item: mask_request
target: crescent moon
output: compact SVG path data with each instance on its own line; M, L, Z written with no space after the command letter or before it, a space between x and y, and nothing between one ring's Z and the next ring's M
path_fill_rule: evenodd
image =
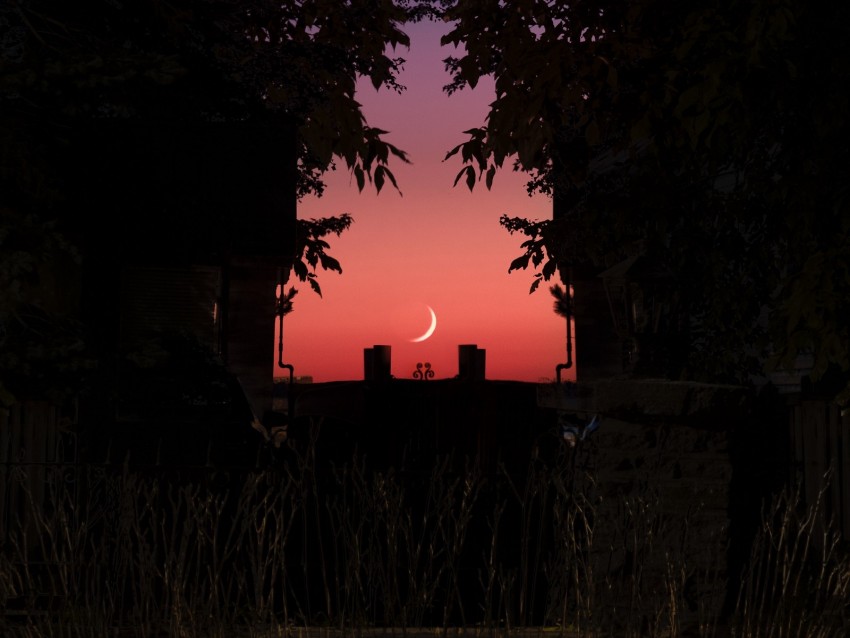
M419 337L409 340L412 342L421 342L429 338L434 332L436 328L437 324L437 320L436 315L433 309L429 306L427 306L429 311L431 315L431 323L429 327L424 334Z

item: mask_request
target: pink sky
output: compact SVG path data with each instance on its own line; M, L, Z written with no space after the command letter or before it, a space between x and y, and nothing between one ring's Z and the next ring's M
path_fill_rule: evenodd
M443 163L446 152L465 138L461 131L481 125L494 94L492 81L448 96L441 89L449 80L441 61L455 51L452 47L440 47L439 38L448 25L426 22L405 27L412 40L410 50L401 48L393 54L407 59L399 81L408 88L403 94L375 89L366 81L359 83L357 96L369 124L390 132L385 139L407 152L413 164L390 164L403 196L388 183L379 195L370 184L361 194L344 166L326 176L325 196L305 198L299 205L299 218L316 218L350 213L355 223L339 237L331 236L329 253L341 262L343 274L318 270L322 299L300 282L293 312L284 318L284 361L294 365L296 375L312 376L315 382L363 379L363 349L378 344L392 345L392 374L397 378L410 378L418 362L430 361L438 379L456 376L458 344L476 344L487 351L487 378L538 382L555 378L555 365L565 360L565 322L552 311L553 300L545 284L529 295L532 271L507 272L511 260L520 255L521 236L509 234L497 221L503 213L536 219L551 219L551 200L544 196L529 197L525 189L526 175L508 170L498 173L489 192L482 181L471 194L465 184L452 185L461 164L456 156ZM433 307L439 324L431 337L417 344L409 341L423 334L431 322L427 306Z

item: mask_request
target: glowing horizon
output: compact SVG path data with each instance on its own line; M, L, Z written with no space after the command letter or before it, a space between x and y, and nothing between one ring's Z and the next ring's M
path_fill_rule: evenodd
M554 380L556 364L565 360L565 322L552 311L553 301L545 284L529 295L532 271L507 272L511 260L520 254L521 236L511 236L497 221L502 214L539 219L551 218L551 199L540 195L529 197L526 191L527 175L506 170L496 175L491 191L480 182L471 194L464 184L452 185L461 163L455 158L442 162L447 151L463 139L463 130L481 125L494 90L492 81L447 97L441 89L449 80L441 61L455 50L438 42L447 25L424 22L407 26L412 48L393 53L407 60L399 81L408 88L400 95L388 90L377 91L367 82L359 83L357 96L369 124L388 131L387 140L407 152L413 164L390 162L402 195L388 183L379 195L370 184L361 194L344 167L325 175L326 189L324 197L307 196L299 203L298 218L309 219L350 213L355 223L339 237L331 236L329 253L340 261L344 274L318 270L322 299L299 281L293 312L284 318L284 362L294 365L296 376L311 376L315 382L363 379L363 350L374 345L392 345L392 374L397 378L411 378L417 363L430 361L438 379L457 375L458 344L476 344L487 351L487 378L535 381ZM410 341L429 327L428 305L439 318L435 333L421 342ZM275 377L285 372L275 367Z

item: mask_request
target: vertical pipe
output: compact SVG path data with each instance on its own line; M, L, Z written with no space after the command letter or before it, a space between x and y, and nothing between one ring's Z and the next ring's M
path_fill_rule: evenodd
M289 277L289 267L285 268L278 268L277 275L278 289L276 311L278 322L278 342L277 346L278 354L277 364L279 368L288 370L289 376L289 384L287 388L287 414L289 419L294 418L294 394L293 390L294 374L294 366L283 362L284 310L285 285Z
M559 130L557 136L558 141L552 158L553 188L553 222L557 222L566 218L568 212L576 202L576 192L568 177L564 163L565 157L574 157L586 152L586 145L583 137L574 138L571 132L564 127ZM572 367L573 363L572 352L572 292L571 288L572 274L572 266L561 257L558 261L558 270L561 280L565 287L568 300L568 315L566 319L566 343L567 361L556 365L556 377L557 383L561 384L561 372Z
M568 302L568 315L566 318L566 351L567 359L565 363L561 363L556 366L556 380L559 385L561 382L561 374L563 370L570 369L573 365L572 323L573 309L573 294L571 280L571 268L565 265L559 268L563 282L565 286Z

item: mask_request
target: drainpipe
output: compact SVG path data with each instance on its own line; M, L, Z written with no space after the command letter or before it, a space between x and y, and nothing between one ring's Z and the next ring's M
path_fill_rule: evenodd
M572 302L571 277L571 267L561 264L559 269L569 302L568 308L569 312L566 318L566 354L567 358L566 362L557 364L556 369L556 380L559 385L561 382L561 374L563 370L570 369L573 365L572 323L572 311L573 307Z
M289 385L287 391L288 415L292 419L294 406L293 388L294 374L294 366L283 361L283 328L285 285L288 281L290 272L290 266L285 268L278 268L277 273L277 277L279 292L276 303L276 313L278 321L278 353L277 364L279 368L288 370L289 376Z

